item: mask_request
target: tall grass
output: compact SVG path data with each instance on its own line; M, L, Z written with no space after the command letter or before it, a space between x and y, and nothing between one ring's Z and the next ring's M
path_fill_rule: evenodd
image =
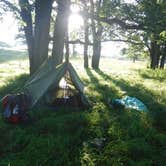
M31 117L29 124L13 125L6 123L0 118L0 131L1 135L0 148L0 165L25 166L40 166L45 165L50 166L54 165L60 166L64 165L71 166L81 165L118 166L124 165L128 166L165 166L166 162L166 137L165 133L166 129L166 102L165 71L155 71L143 68L142 63L134 65L130 62L118 61L112 61L104 58L101 62L101 70L86 69L81 68L78 60L73 63L82 79L86 85L86 93L90 99L91 107L87 110L75 111L71 109L55 109L55 111L44 108L34 108L29 112ZM136 97L142 101L147 105L149 111L148 113L136 111L131 109L115 108L110 107L110 100L121 97L125 94ZM3 83L0 87L0 95L2 96L8 93L19 91L29 75L25 74L20 76L5 77ZM12 71L14 71L14 68L11 64L7 71L2 71L7 75L11 76ZM23 70L22 74L27 72L27 66ZM0 65L0 71L3 70Z

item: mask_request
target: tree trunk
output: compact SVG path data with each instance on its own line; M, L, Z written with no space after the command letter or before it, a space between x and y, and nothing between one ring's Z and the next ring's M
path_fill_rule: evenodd
M89 67L88 58L88 44L89 40L88 35L88 31L89 27L88 29L88 23L86 19L84 19L84 32L85 38L84 51L84 68L88 68Z
M98 69L99 67L99 63L101 55L101 41L97 40L93 40L94 44L93 42L93 49L92 64L92 68L94 69Z
M158 46L156 42L151 42L150 56L151 60L150 68L153 69L154 69L158 68L160 55L160 49L159 44Z
M93 32L93 48L92 63L92 67L93 69L97 69L99 68L99 64L101 55L101 41L102 31L103 29L101 25L100 24L99 22L98 24L98 28L97 33L94 34Z
M164 67L166 59L166 45L163 50L161 59L160 64L160 69L164 69Z
M69 41L68 30L68 26L67 27L66 25L66 29L65 40L65 47L66 51L65 56L65 61L68 62L69 62L69 51L70 53L69 48ZM68 25L68 20L67 21L67 25Z
M34 43L34 57L33 61L34 71L36 71L41 64L48 58L48 51L49 39L50 21L52 6L52 0L42 1L44 0L36 0L35 5L35 29L34 34L35 32Z
M29 60L30 66L30 74L32 74L35 68L33 64L34 64L33 61L33 56L34 58L33 51L34 45L34 41L32 22L31 7L28 1L29 0L19 0L19 5L21 9L21 10L20 14L22 19L25 23L24 30L26 40L28 49Z
M70 0L59 0L57 1L58 5L58 10L55 25L54 32L53 43L53 47L52 54L53 62L57 65L61 63L62 63L63 59L63 54L65 39L65 35L68 24L68 20L70 4Z
M103 28L99 20L98 19L96 23L94 19L94 17L95 10L94 7L95 7L94 2L93 0L90 0L91 6L91 13L92 17L91 20L93 40L93 48L92 63L92 67L93 69L97 69L99 68L99 64L101 53L101 40ZM100 0L99 1L97 4L97 13L99 13L101 7L102 1Z

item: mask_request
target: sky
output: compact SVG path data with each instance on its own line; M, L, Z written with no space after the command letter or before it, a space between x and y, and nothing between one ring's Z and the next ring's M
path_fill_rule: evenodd
M102 56L109 56L111 57L120 55L120 50L125 47L125 44L121 42L120 43L118 42L106 42L102 43L102 50L101 52ZM75 12L73 15L69 17L69 33L73 31L74 30L80 29L78 28L83 25L83 18L77 14ZM77 50L78 48L77 52L82 53L83 53L83 48L81 46L77 45L76 48Z
M7 12L4 17L3 20L0 21L0 41L3 42L4 42L12 46L13 50L14 49L26 48L20 45L20 42L16 41L15 36L19 33L18 29L18 25L16 20L14 18L12 14L13 13ZM102 44L102 50L101 54L105 56L116 56L120 54L120 50L124 47L124 44L123 43L113 42L107 42ZM75 13L71 17L70 15L69 24L69 31L77 30L79 27L83 25L83 21L82 17ZM77 52L81 53L82 51L83 53L82 47L78 46L76 46Z
M14 46L16 44L15 37L18 33L18 28L16 20L14 19L12 13L8 12L6 12L8 13L4 15L3 20L0 21L0 41L6 42L8 44Z

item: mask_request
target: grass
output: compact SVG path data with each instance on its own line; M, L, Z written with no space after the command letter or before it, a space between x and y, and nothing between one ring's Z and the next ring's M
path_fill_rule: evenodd
M2 63L15 60L26 59L27 52L25 51L21 51L6 49L0 49L0 63Z
M145 68L146 64L142 62L134 64L129 61L123 61L107 59L101 59L101 70L83 69L80 65L80 60L72 62L86 85L86 91L92 106L87 110L74 111L70 109L64 109L53 111L43 108L34 108L30 111L31 121L29 125L11 125L6 123L0 118L0 166L10 165L15 166L40 166L44 165L51 166L63 166L61 165L74 166L78 165L97 166L119 166L123 165L130 166L165 166L166 162L166 89L165 85L166 81L166 71L155 71ZM28 66L26 60L16 61L8 62L0 64L1 79L0 88L0 96L10 93L14 93L21 90L21 88L28 78ZM134 110L118 108L114 109L109 107L109 103L110 99L120 98L125 94L136 97L145 103L149 109L149 113L139 112ZM22 68L18 67L21 62Z

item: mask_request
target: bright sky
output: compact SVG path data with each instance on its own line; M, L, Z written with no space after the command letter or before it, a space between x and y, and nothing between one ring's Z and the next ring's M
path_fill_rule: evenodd
M83 24L83 19L80 15L76 14L72 14L69 18L69 33L75 30L78 30Z
M7 44L11 45L16 48L16 45L18 49L19 47L18 46L20 43L15 40L15 38L18 33L18 29L17 22L13 17L12 13L8 12L4 17L3 21L0 21L0 41L6 42ZM102 44L102 55L106 56L110 56L119 55L119 52L124 45L122 43L108 42L107 42ZM80 26L84 25L83 24L83 20L81 16L75 13L74 14L70 16L69 21L69 31L78 30ZM83 51L81 46L76 46L77 52L81 53Z
M100 53L104 56L118 56L120 52L120 50L124 47L124 43L120 42L122 43L114 42L104 42L106 43L102 43L102 53ZM69 33L75 30L78 30L83 24L83 18L79 15L75 13L73 14L69 17ZM83 53L83 48L80 46L78 45L76 46L77 52L82 53Z
M4 20L0 21L0 41L6 42L6 43L10 45L14 45L16 44L15 41L15 37L18 33L18 28L16 20L14 19L12 14L9 12L5 14L3 19Z

